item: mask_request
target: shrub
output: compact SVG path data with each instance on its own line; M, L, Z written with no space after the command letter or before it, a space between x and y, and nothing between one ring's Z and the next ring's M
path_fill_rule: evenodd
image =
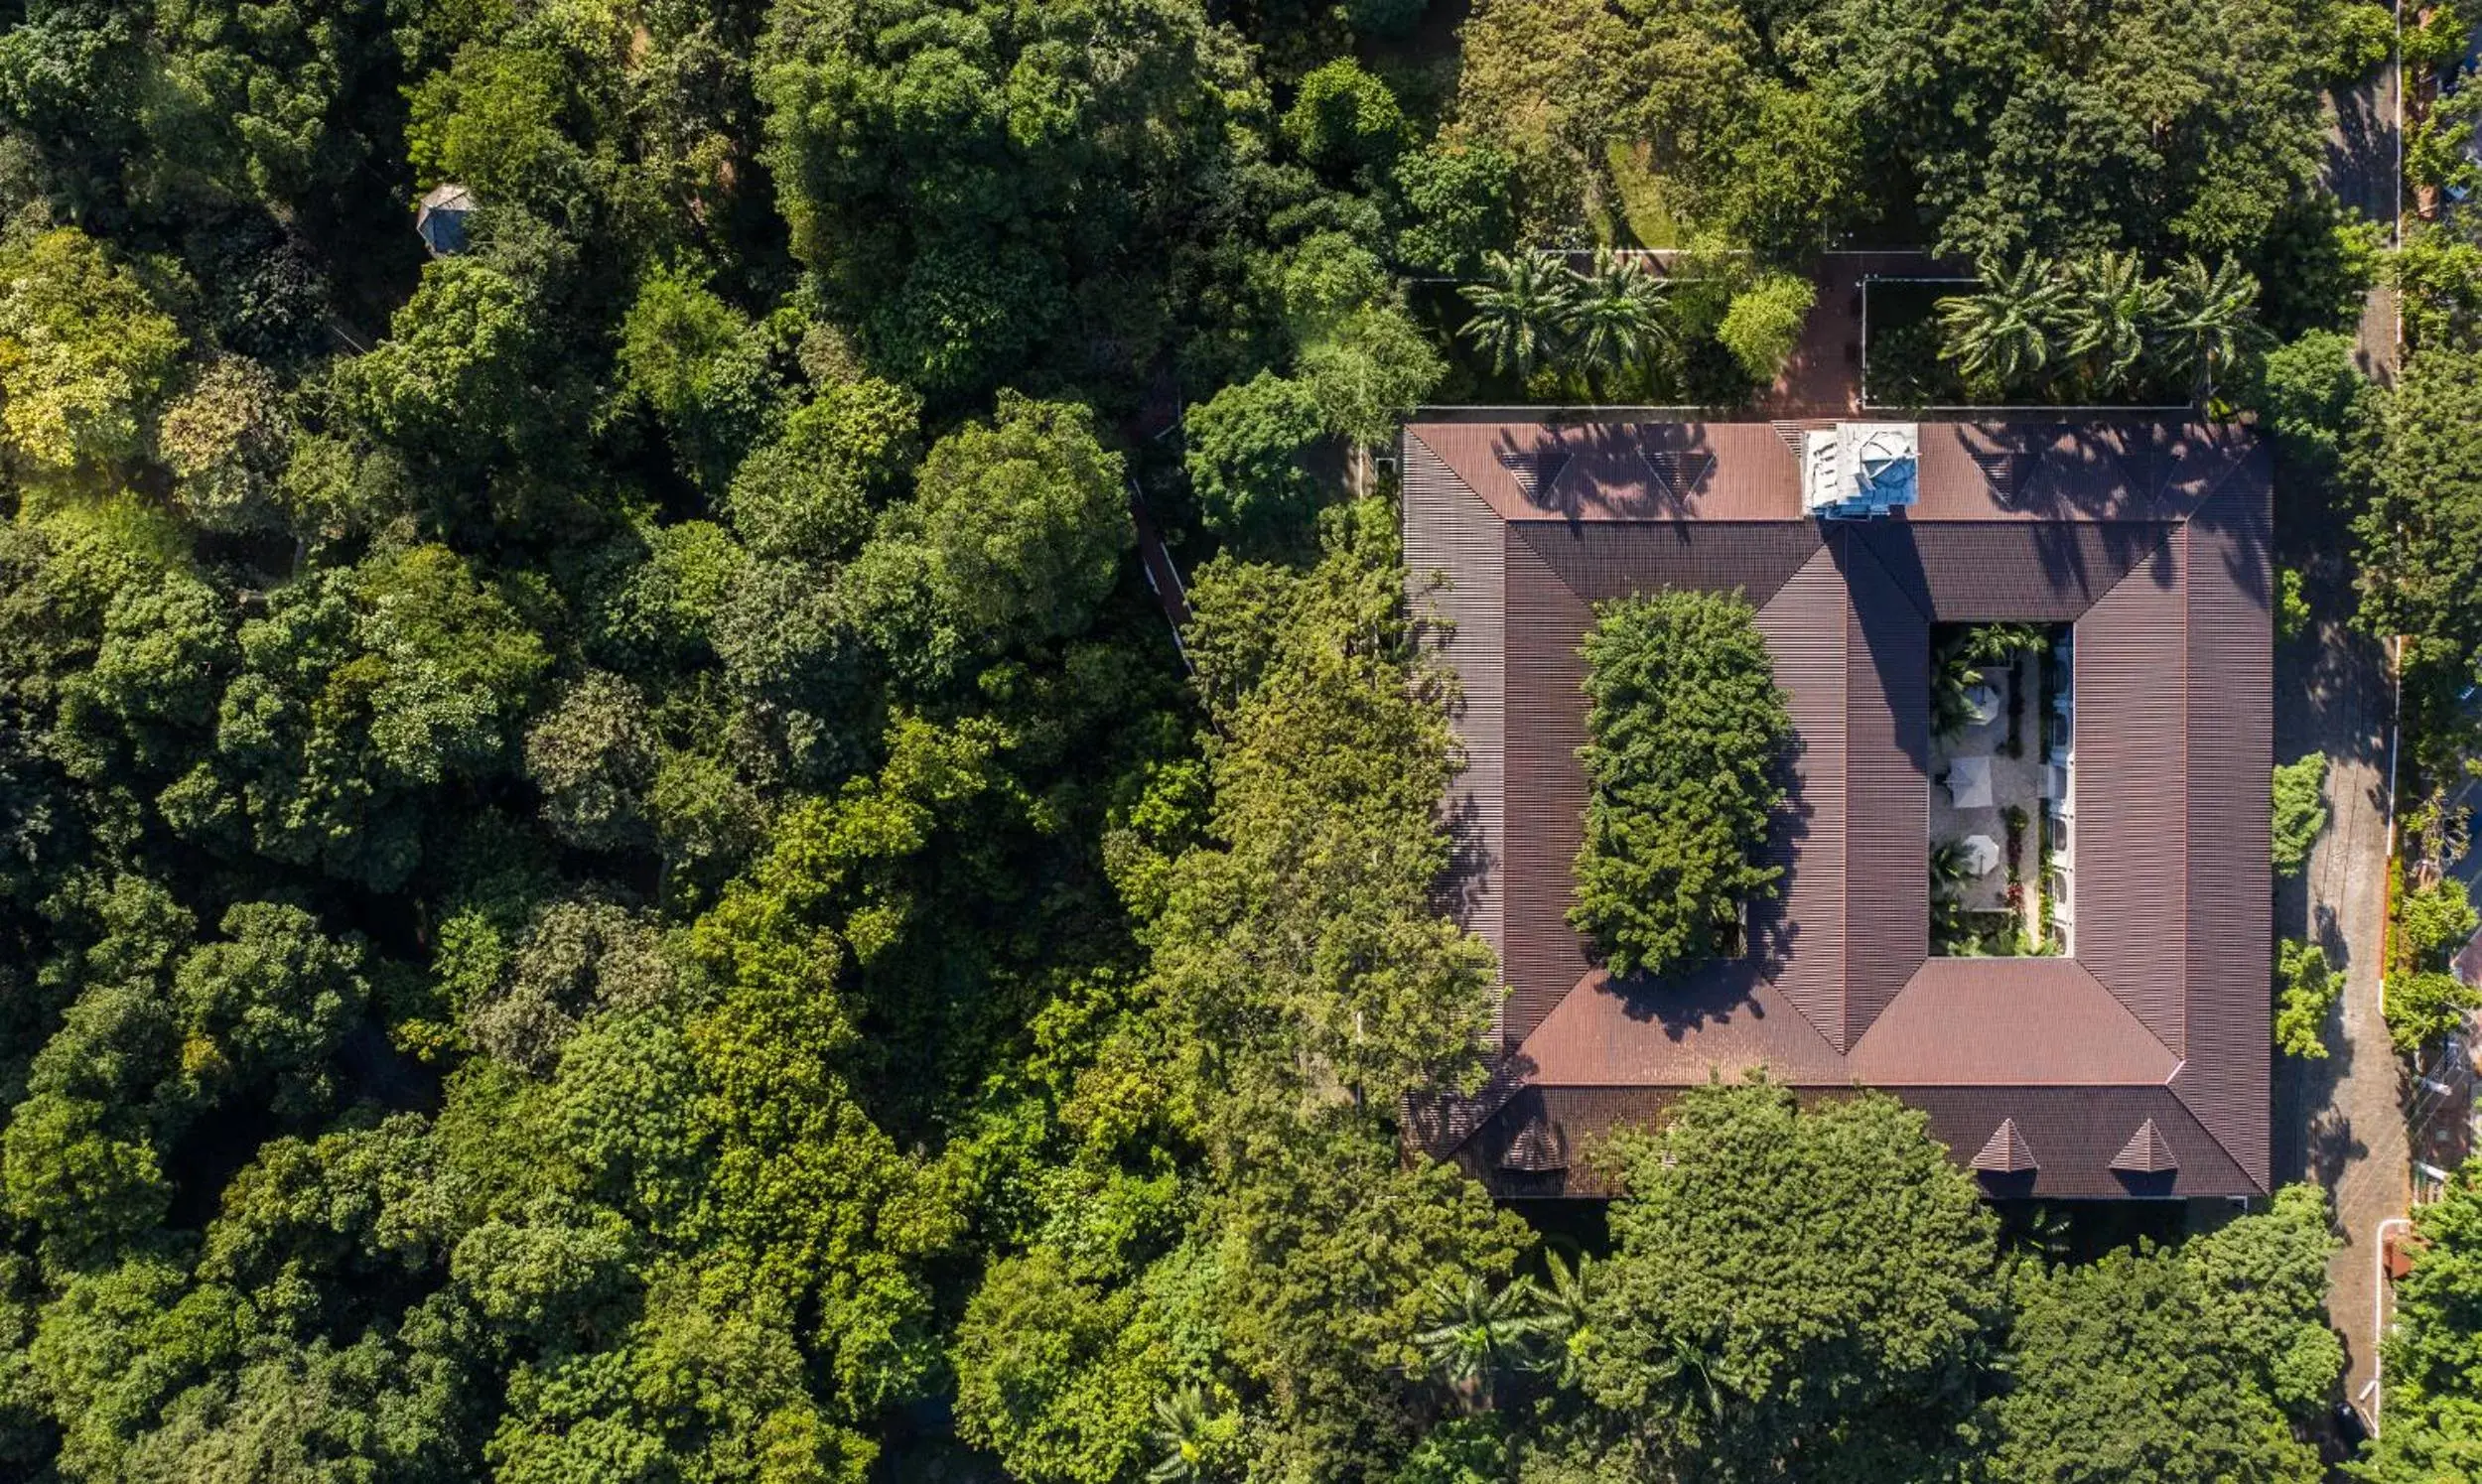
M1398 231L1398 255L1409 268L1436 273L1465 276L1477 270L1484 252L1506 248L1514 235L1514 162L1504 152L1486 145L1441 144L1403 157L1396 166L1395 179L1408 220Z
M1347 58L1338 58L1306 75L1295 103L1282 120L1283 134L1305 160L1317 167L1347 169L1390 162L1405 146L1409 129L1402 110L1387 84Z
M2295 939L2278 943L2276 965L2277 1006L2274 1029L2276 1049L2284 1054L2310 1059L2323 1059L2329 1054L2322 1035L2324 1023L2343 987L2343 977L2332 970L2321 947Z
M1720 340L1753 381L1763 386L1774 382L1794 349L1815 300L1815 287L1807 280L1790 274L1770 273L1733 297L1717 333Z
M2329 819L2322 795L2327 760L2322 752L2312 752L2288 764L2277 764L2273 773L2272 861L2277 873L2287 875L2301 871L2317 838Z
M1308 535L1317 501L1317 483L1304 464L1304 453L1325 433L1322 408L1310 385L1263 371L1251 381L1224 387L1205 403L1190 409L1184 422L1188 448L1185 461L1204 525L1225 538Z
M2477 929L2477 913L2470 901L2464 881L2447 878L2399 897L2397 930L2400 936L2400 949L2411 967L2434 967L2445 952L2463 944Z
M2275 615L2275 634L2278 640L2289 640L2306 631L2312 615L2305 594L2302 573L2297 569L2285 568L2278 571L2277 606Z
M2468 1012L2481 1003L2474 990L2443 971L2423 971L2390 981L2386 992L2385 1014L2392 1042L2399 1052L2411 1056L2463 1026Z

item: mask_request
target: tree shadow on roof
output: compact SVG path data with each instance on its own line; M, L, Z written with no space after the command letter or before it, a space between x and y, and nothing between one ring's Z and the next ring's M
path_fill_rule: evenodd
M2161 527L2187 519L2237 472L2264 458L2236 430L2195 423L2177 425L2134 422L2095 424L1999 424L1959 426L1958 438L1989 483L1995 504L2044 521L2034 534L2055 587L2073 579L2094 598L2141 561L2156 583L2166 586L2176 579L2171 554L2161 543ZM2085 570L2096 550L2104 556L2107 572Z
M2001 507L2048 521L2174 521L2184 518L2251 451L2238 432L2202 423L2028 423L1957 424L1957 437L1969 459L1983 470L1994 499Z
M1687 518L1713 478L1718 461L1704 425L1607 423L1576 426L1503 428L1494 440L1493 457L1516 480L1530 506L1576 523L1586 517L1656 520Z
M1787 869L1773 896L1746 904L1742 952L1728 959L1713 959L1661 978L1640 973L1623 978L1603 977L1599 989L1616 997L1630 1019L1659 1024L1670 1039L1680 1041L1703 1027L1745 1013L1753 1019L1766 1019L1769 1010L1754 994L1759 985L1777 980L1796 950L1802 927L1788 912L1790 875L1800 842L1808 836L1815 810L1806 795L1796 764L1804 743L1796 734L1779 762L1786 795L1771 821L1765 848L1766 859Z

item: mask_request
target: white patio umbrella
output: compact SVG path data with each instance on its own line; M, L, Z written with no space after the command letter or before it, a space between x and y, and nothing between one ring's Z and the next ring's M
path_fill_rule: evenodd
M1965 693L1964 700L1974 725L1988 725L1999 717L2002 700L1997 689L1987 682L1970 687Z
M2001 854L1999 844L1988 835L1974 834L1965 837L1961 843L1963 859L1968 870L1977 877L1989 875L1999 866Z
M1986 755L1953 758L1949 765L1948 784L1954 806L1960 809L1991 807L1994 800L1991 769L1991 758Z

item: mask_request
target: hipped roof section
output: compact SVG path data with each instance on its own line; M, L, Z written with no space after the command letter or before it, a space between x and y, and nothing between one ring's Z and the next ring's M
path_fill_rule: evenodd
M1922 424L1919 503L1883 520L1822 522L1802 515L1793 425L1659 423L1586 425L1440 422L1407 429L1404 466L1408 583L1439 618L1438 650L1464 682L1457 723L1469 762L1447 803L1457 850L1448 905L1497 948L1509 988L1497 1105L1523 1089L1589 1089L1601 1114L1632 1096L1651 1113L1666 1089L1758 1068L1795 1085L1888 1087L1932 1112L1935 1132L1970 1156L2004 1119L2059 1122L2058 1090L2151 1089L2177 1102L2157 1123L2197 1130L2221 1154L2182 1161L2168 1194L2243 1194L2268 1184L2264 945L2269 930L2268 776L2270 753L2269 455L2246 430L2198 425ZM1780 898L1753 911L1750 955L1660 987L1609 984L1566 922L1585 795L1581 641L1596 602L1671 586L1741 591L1755 606L1798 734L1793 795L1769 848L1786 872ZM1929 958L1927 870L1929 624L1998 618L2074 623L2078 729L2075 959ZM2033 1193L2116 1193L2107 1165L2138 1119L2128 1119L2085 1160L2086 1140L2045 1137L2080 1162L2047 1155ZM1482 1147L1500 1115L1478 1107L1447 1122Z

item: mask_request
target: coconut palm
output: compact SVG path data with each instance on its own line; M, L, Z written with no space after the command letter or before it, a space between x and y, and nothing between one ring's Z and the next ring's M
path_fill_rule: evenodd
M1557 254L1540 250L1516 254L1485 254L1485 282L1466 286L1460 291L1476 310L1459 332L1479 349L1490 354L1495 371L1513 369L1520 378L1529 376L1538 363L1548 358L1573 326L1577 280Z
M2239 358L2262 339L2264 333L2256 323L2257 280L2228 255L2211 271L2194 255L2173 266L2165 282L2165 336L2172 350L2171 364L2190 375L2201 396L2210 391L2218 373L2228 371Z
M2067 266L2061 316L2066 335L2064 357L2080 363L2089 385L2099 392L2116 391L2144 357L2150 337L2163 316L2165 296L2163 285L2146 277L2136 253L2105 250L2074 260Z
M2065 1263L2072 1254L2073 1227L2066 1210L2056 1204L2045 1202L2034 1207L2023 1218L2022 1226L2012 1235L2019 1248L2034 1255L2047 1266Z
M1532 1358L1532 1368L1550 1373L1564 1386L1579 1381L1579 1351L1590 1339L1590 1291L1592 1268L1591 1258L1582 1253L1573 1267L1556 1252L1546 1252L1547 1282L1533 1286L1528 1318L1531 1335L1541 1343Z
M1935 736L1944 739L1958 735L1974 723L1973 710L1967 694L1984 681L1983 667L1962 641L1951 640L1934 648L1931 683L1931 717Z
M1951 956L1970 955L1976 940L1965 906L1964 891L1972 877L1960 843L1943 842L1931 847L1929 866L1930 883L1930 933L1934 951Z
M1669 1337L1670 1356L1657 1370L1666 1379L1676 1381L1689 1393L1692 1406L1711 1422L1720 1423L1725 1411L1725 1399L1709 1366L1704 1352L1686 1337L1677 1334Z
M1190 1384L1169 1398L1158 1398L1153 1405L1157 1422L1152 1435L1162 1455L1147 1477L1156 1484L1188 1484L1205 1479L1209 1436L1215 1420L1201 1388Z
M2025 383L2050 364L2060 333L2065 284L2029 252L2012 271L2003 272L1994 263L1983 264L1981 292L1940 300L1939 312L1945 337L1942 355L1956 362L1968 380L2005 388Z
M1527 1345L1534 1333L1535 1284L1522 1277L1494 1292L1478 1277L1468 1275L1459 1286L1435 1279L1430 1293L1431 1326L1413 1336L1431 1371L1452 1385L1479 1385L1485 1389L1496 1372L1527 1360Z
M1646 365L1671 333L1666 282L1648 270L1641 259L1598 248L1590 268L1574 289L1572 311L1582 368L1592 377L1635 370Z

